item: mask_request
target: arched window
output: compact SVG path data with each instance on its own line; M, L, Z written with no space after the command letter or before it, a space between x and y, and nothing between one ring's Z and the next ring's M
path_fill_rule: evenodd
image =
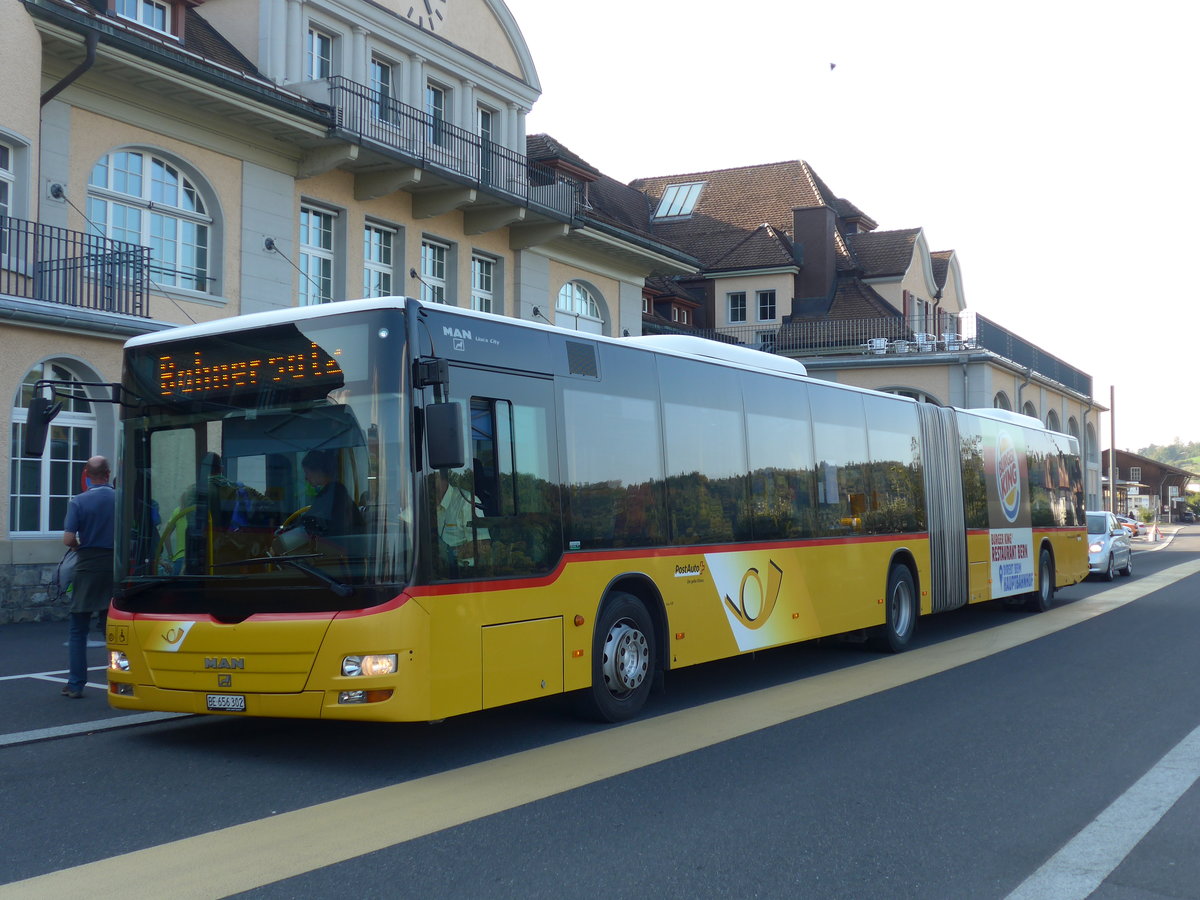
M1055 410L1050 410L1047 414L1046 421L1046 425L1049 430L1057 432L1061 432L1061 425L1059 417Z
M556 307L556 325L596 334L604 333L600 304L590 289L578 282L572 281L563 285L559 292Z
M1031 401L1026 401L1023 405L1021 410L1022 414L1035 418L1039 418L1036 408Z
M1099 446L1095 429L1093 425L1089 423L1086 427L1086 457L1089 462L1099 462Z
M88 218L103 237L151 247L151 279L155 284L208 292L213 289L214 275L211 269L213 252L213 219L200 187L176 165L148 152L125 149L106 154L94 165L88 187Z
M1011 403L1006 393L1002 391L998 391L994 397L993 402L993 407L999 409L1012 411L1012 407Z
M917 389L898 387L891 387L878 389L882 392L910 398L918 401L935 405L942 405L940 401L935 397L923 391Z
M1074 416L1068 418L1068 431L1067 433L1079 440L1080 438L1080 433L1078 421Z
M83 388L79 388L73 397L58 396L56 400L63 403L62 410L51 423L45 449L39 459L22 456L26 416L36 381L43 379L75 382L83 380L60 362L48 361L32 368L25 377L12 411L11 480L9 527L12 534L40 534L61 533L69 500L79 489L79 474L88 458L94 454L97 420Z

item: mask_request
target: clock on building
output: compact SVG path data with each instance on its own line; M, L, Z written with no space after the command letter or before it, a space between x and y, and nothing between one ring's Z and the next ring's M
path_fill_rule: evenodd
M434 32L442 28L446 20L447 10L449 0L410 0L411 3L404 14L405 18L422 28Z

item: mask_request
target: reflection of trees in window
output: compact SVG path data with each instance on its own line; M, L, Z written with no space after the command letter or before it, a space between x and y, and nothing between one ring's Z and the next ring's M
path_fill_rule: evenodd
M1056 435L1050 438L1057 448L1056 467L1056 477L1054 483L1055 504L1057 517L1060 523L1067 526L1085 525L1085 500L1082 465L1078 454L1067 438Z
M678 544L715 542L749 538L748 525L744 516L745 502L745 475L714 479L698 472L667 477L667 490L672 542Z
M866 512L863 518L863 531L874 534L911 533L925 529L925 496L917 411L916 404L867 395L864 399L864 409L869 427L868 440L871 458L870 475L870 490Z
M813 485L814 473L811 469L805 470L758 469L750 473L751 505L750 510L752 537L761 540L810 537L815 533L816 527L813 503L814 489Z
M982 435L977 431L967 432L965 419L960 416L959 423L961 432L960 441L960 454L964 499L966 528L981 529L988 528L988 511Z
M748 535L746 445L740 384L728 371L711 364L663 356L658 361L666 443L667 497L673 543L724 541Z
M563 407L567 496L566 538L580 549L663 545L667 539L660 413L653 355L607 344L598 348L605 382L575 380L563 389Z
M816 533L815 504L816 488L807 387L803 384L750 373L742 373L742 391L746 407L746 423L750 473L750 513L753 537L757 539L780 539L810 537Z
M1053 487L1056 479L1056 468L1054 454L1050 452L1049 439L1045 434L1030 431L1026 433L1026 459L1029 477L1031 522L1034 527L1060 525L1056 515Z
M569 537L582 548L652 546L665 544L665 528L663 520L663 486L661 482L644 482L628 486L615 481L570 485L568 507Z
M863 531L863 516L867 512L870 488L867 437L862 395L811 384L809 390L817 465L818 532L823 535L839 535Z

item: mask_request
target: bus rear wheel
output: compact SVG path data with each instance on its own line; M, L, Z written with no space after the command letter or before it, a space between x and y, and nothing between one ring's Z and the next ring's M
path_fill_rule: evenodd
M592 686L578 694L577 705L580 712L590 718L611 722L628 720L640 713L649 695L657 668L657 656L653 621L641 600L627 592L613 592L603 606L593 638Z
M1029 597L1027 604L1028 609L1038 612L1048 611L1052 606L1055 590L1055 578L1053 558L1048 548L1043 547L1039 555L1037 588Z
M911 572L906 565L894 565L889 573L885 601L885 622L872 641L872 645L879 651L897 653L906 650L914 634L919 611L915 586Z

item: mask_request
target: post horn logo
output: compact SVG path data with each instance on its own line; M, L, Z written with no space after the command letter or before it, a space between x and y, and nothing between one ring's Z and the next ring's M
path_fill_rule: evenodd
M730 610L742 625L748 629L755 630L762 627L768 620L775 607L781 588L783 574L781 569L774 561L770 561L765 590L758 567L750 567L742 577L736 604L727 594L724 599Z

